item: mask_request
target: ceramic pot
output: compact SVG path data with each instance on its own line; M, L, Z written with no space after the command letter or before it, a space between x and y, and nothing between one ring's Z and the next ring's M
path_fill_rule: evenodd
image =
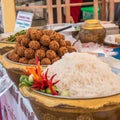
M99 20L91 19L93 20L86 20L84 24L83 23L83 27L82 25L79 33L80 42L81 41L83 43L93 42L97 43L102 44L104 43L105 35L106 37L106 32L105 28L101 25Z

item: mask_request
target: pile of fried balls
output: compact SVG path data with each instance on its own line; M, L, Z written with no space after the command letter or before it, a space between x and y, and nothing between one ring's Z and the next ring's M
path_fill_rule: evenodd
M62 34L58 33L53 30L45 30L41 29L29 28L24 35L20 35L16 36L16 44L14 50L12 52L8 53L7 57L12 61L21 63L26 64L35 64L35 57L37 57L40 62L41 65L49 65L53 63L58 60L66 53L76 52L76 50L73 45L72 47L70 40L65 40L65 36Z

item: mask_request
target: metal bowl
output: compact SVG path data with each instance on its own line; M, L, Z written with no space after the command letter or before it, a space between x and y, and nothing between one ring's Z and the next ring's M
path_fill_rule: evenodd
M8 75L11 79L16 85L18 88L19 84L19 79L21 75L21 73L22 75L26 67L27 66L35 66L31 64L25 64L17 62L14 62L9 59L8 59L7 55L12 51L10 51L4 54L5 55L0 56L1 60L1 62L5 68L8 74ZM41 65L42 69L44 69L48 66L45 65Z

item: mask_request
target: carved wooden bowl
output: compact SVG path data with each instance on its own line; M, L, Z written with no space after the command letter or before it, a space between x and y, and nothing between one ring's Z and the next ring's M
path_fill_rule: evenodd
M120 94L112 96L102 98L86 99L73 99L58 97L51 96L41 93L34 91L31 88L23 86L19 88L23 96L29 99L34 110L38 118L38 119L47 120L112 120L113 116L115 119L113 120L119 120L120 118Z
M39 93L35 91L28 87L20 87L19 89L23 96L29 99L31 103L33 109L39 120L41 119L42 120L120 120L120 94L115 95L101 98L87 99L72 99L59 97L49 96L45 94ZM24 64L18 64L5 59L7 58L3 55L1 57L0 55L0 59L3 65L6 69L10 78L17 86L18 88L19 82L19 78L23 71L26 65Z

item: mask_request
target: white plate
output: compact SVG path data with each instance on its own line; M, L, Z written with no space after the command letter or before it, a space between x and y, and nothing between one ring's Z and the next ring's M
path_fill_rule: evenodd
M0 42L5 43L13 43L13 44L17 42L11 42L7 41L7 39L10 35L14 35L16 33L14 32L10 32L8 33L4 33L0 34Z

